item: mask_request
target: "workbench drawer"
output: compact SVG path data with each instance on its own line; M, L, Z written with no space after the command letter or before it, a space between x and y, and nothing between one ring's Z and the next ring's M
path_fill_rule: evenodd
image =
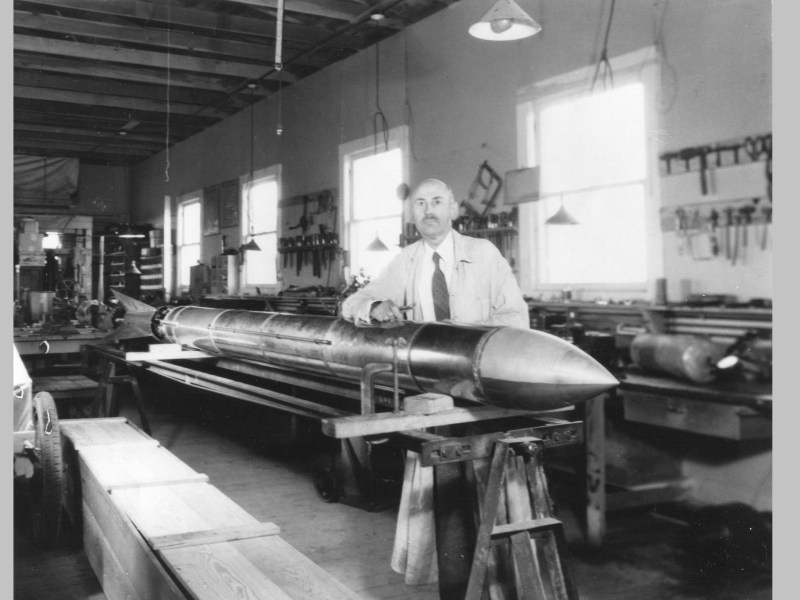
M626 420L700 434L734 440L762 439L771 437L772 423L771 419L748 407L717 403L671 396L634 392L625 392L623 396L624 415Z

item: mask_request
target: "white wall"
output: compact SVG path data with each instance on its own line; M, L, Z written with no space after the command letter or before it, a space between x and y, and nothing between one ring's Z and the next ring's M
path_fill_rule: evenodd
M431 175L450 182L458 198L464 197L483 159L501 174L516 167L515 99L518 88L593 63L598 57L606 20L607 4L591 0L521 0L519 4L544 26L540 34L519 42L491 43L469 37L466 28L486 10L486 0L463 0L380 43L380 103L391 127L408 123L411 133L410 183ZM771 132L771 8L769 0L618 0L608 48L612 57L654 44L660 28L667 60L663 77L661 151L738 139L747 135ZM275 136L277 95L255 106L255 169L279 162L283 165L283 198L337 186L338 144L372 134L375 105L375 48L371 48L287 88L283 94L283 136ZM163 196L180 194L242 175L249 169L249 111L245 111L170 149L169 181L166 182L164 153L132 169L132 217L139 222L160 222ZM695 291L771 297L771 251L734 265L691 264L678 258L674 238L664 235L664 262L670 290L677 290L681 278L694 282ZM285 283L313 284L309 271L296 278L292 272ZM299 206L284 211L286 224L297 222ZM204 251L211 254L219 249L219 239L207 239Z

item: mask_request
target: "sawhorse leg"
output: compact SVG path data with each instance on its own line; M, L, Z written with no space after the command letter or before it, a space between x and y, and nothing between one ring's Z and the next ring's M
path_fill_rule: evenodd
M585 532L588 543L595 546L601 546L605 535L606 527L606 488L605 451L605 422L604 409L605 401L604 396L599 396L589 400L585 404L585 417L584 422L585 434L585 469L586 485Z
M125 375L117 375L117 365L110 359L103 357L100 363L101 374L91 410L92 417L113 417L118 416L119 408L116 385L123 383L130 383L139 415L142 430L150 436L151 432L144 405L143 398L137 377L132 372Z
M492 545L504 542L511 545L517 589L517 597L521 599L548 598L559 600L576 600L578 596L567 555L565 538L561 522L552 517L551 504L541 461L542 441L532 438L514 438L496 441L480 516L480 521L465 598L467 600L480 600L483 594ZM530 503L533 518L525 521L496 525L506 474L510 461L516 461L517 457L522 457L528 486L525 495ZM544 578L537 555L540 546L547 571L547 583ZM506 494L514 501L520 501L519 497L513 499L514 490L508 485Z

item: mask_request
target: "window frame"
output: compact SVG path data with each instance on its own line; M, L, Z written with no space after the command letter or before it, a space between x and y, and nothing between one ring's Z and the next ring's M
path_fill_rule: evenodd
M280 292L282 274L278 262L279 256L277 250L281 218L281 165L277 164L253 171L252 176L248 173L240 176L240 245L247 243L250 232L248 194L251 186L266 180L273 180L277 183L276 204L276 218L273 230L253 231L254 235L274 233L275 237L275 246L274 250L276 263L276 279L275 283L261 282L247 282L247 271L243 262L239 262L239 272L240 292L246 294L257 294L259 290L263 294L274 294ZM246 255L244 261L249 260Z
M203 190L197 190L197 191L179 196L177 202L176 219L177 223L176 232L176 287L180 293L188 293L191 285L191 274L188 281L184 283L181 279L184 247L191 245L195 245L200 249L199 257L202 261L202 234L203 212ZM198 204L200 209L198 226L199 238L196 243L188 244L184 244L184 228L183 215L186 207L193 204Z
M651 46L610 60L616 88L633 82L643 83L645 110L645 175L643 180L644 192L644 227L646 243L645 281L631 283L577 283L572 287L593 295L602 295L617 298L650 298L654 292L655 279L663 276L663 246L659 215L660 201L660 185L658 158L659 152L658 136L659 126L658 102L660 70L656 48ZM569 98L577 99L590 93L595 66L588 66L528 86L519 90L517 96L517 146L518 168L539 167L540 139L536 128L540 112L546 107ZM527 295L549 294L562 291L564 283L543 283L539 278L539 260L544 260L537 248L541 211L545 210L545 202L526 202L519 206L520 280L522 291ZM602 91L602 83L599 79L595 88Z
M342 244L347 253L344 269L345 282L349 282L353 274L351 266L351 230L354 223L352 216L353 211L352 202L352 163L371 154L399 149L401 153L401 178L404 183L409 181L409 128L406 124L389 129L388 135L388 148L381 136L370 135L344 143L339 146L339 184L342 191L341 200L342 207L341 214L340 229L343 233ZM397 233L397 242L402 238L405 221L405 205L404 201L398 201L400 206L398 214L400 218L400 229ZM381 240L388 245L393 244L396 240Z

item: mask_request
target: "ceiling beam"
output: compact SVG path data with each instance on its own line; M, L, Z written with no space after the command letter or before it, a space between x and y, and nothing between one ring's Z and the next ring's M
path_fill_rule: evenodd
M110 80L123 80L143 84L179 86L194 89L199 89L226 93L235 86L240 86L246 81L241 78L232 78L226 79L224 75L206 77L201 74L180 72L172 72L168 74L165 70L152 69L148 70L138 69L134 66L101 64L81 59L53 56L22 55L15 52L14 61L14 68L42 72L53 72L66 75L73 75Z
M14 15L14 26L18 33L27 33L46 32L50 34L62 34L66 37L84 36L102 40L163 47L165 52L168 49L197 53L206 53L215 57L225 56L245 62L253 62L266 67L273 67L275 46L271 40L261 44L212 37L181 31L170 31L143 26L133 26L91 21L54 15L36 14L15 10ZM326 65L320 61L313 58L308 58L295 64L319 69Z
M107 146L101 143L62 142L58 140L50 139L14 139L14 151L17 153L23 152L27 154L35 153L36 151L53 153L66 151L79 152L99 152L102 146L102 153L121 155L143 158L150 156L160 149L144 148L134 148L130 146L122 147L117 147Z
M264 74L264 66L236 62L192 57L181 55L125 48L120 48L87 43L75 42L15 34L14 39L15 52L28 52L47 55L64 56L94 61L105 61L124 64L180 71L254 79L261 78ZM293 82L297 79L290 74L285 74L283 79L288 82ZM278 74L274 73L267 76L269 78L278 79Z
M62 75L50 72L26 70L15 70L14 75L14 84L19 85L73 91L78 91L117 96L126 96L156 100L166 100L167 91L166 80L164 85L145 84L72 75ZM189 89L179 86L171 86L169 93L171 101L184 102L190 104L214 104L224 101L228 96L223 92L199 90L195 88ZM260 96L261 92L257 90L256 93Z
M346 2L339 0L286 0L284 10L286 11L347 21L358 15L365 8L361 2ZM277 0L229 0L233 3L245 4L261 8L276 9L278 4Z
M142 134L135 131L127 133L125 136L119 136L118 129L101 131L103 130L84 128L59 126L23 123L14 122L14 127L15 137L19 133L39 133L61 139L69 140L82 141L96 140L105 138L118 136L128 142L146 142L164 145L165 139L163 135L149 134Z
M14 85L14 97L18 100L32 100L78 104L93 107L108 107L128 110L188 115L193 116L201 113L205 116L223 119L233 113L216 109L207 105L188 104L130 97L101 94L16 85Z
M77 11L84 13L98 13L94 20L107 22L110 17L119 17L145 23L149 25L176 30L184 29L191 32L208 31L211 35L232 36L241 35L256 36L274 40L276 35L276 23L274 19L255 19L206 10L168 6L166 2L147 2L137 0L16 0L15 8L32 12L53 14L57 11L63 14L73 14ZM305 46L319 42L328 37L323 27L309 27L285 22L283 26L283 39ZM345 37L339 38L339 43L344 46L359 45L358 39Z

